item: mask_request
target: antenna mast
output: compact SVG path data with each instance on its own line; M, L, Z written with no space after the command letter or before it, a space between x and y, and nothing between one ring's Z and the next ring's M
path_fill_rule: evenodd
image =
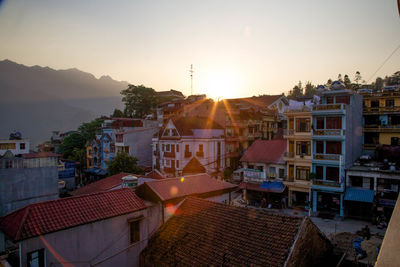
M189 73L190 71L191 83L191 95L193 95L193 71L194 73L193 68L193 64L192 63L190 69Z

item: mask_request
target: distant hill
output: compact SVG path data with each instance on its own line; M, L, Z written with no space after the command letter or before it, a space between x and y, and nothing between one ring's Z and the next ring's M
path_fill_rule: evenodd
M120 91L128 87L128 83L113 80L110 76L103 76L98 79L91 74L76 69L58 70L38 66L28 67L8 60L0 61L0 120L1 124L0 131L0 138L7 138L12 130L22 131L23 137L30 138L33 144L37 145L40 141L49 140L52 130L59 130L63 131L76 129L78 125L101 115L110 115L114 108L123 108Z

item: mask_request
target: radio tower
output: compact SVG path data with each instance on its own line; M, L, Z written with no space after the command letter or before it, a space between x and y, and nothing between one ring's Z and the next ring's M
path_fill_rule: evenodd
M191 95L193 95L193 71L194 73L193 68L193 64L191 64L190 69L189 73L190 71L191 84Z

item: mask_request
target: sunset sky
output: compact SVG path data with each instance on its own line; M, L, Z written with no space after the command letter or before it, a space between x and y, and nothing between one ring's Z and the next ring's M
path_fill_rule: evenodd
M97 77L108 75L117 80L124 80L134 84L143 84L158 90L179 89L186 95L190 94L190 63L194 66L194 93L205 93L212 97L230 98L265 94L278 94L289 90L300 80L311 81L315 84L325 83L328 78L335 79L339 73L348 74L352 80L358 70L366 81L400 43L400 22L396 0L391 0L281 1L254 0L248 1L220 0L182 1L162 0L124 1L76 0L62 1L52 0L0 1L0 60L9 59L21 64L47 66L57 69L75 68L92 73ZM394 54L377 75L391 74L400 69L400 50Z

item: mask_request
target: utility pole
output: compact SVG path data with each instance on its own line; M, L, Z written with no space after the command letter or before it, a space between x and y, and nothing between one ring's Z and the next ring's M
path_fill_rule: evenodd
M194 73L193 68L193 64L192 63L190 69L189 73L190 71L191 85L191 95L193 95L193 71Z

